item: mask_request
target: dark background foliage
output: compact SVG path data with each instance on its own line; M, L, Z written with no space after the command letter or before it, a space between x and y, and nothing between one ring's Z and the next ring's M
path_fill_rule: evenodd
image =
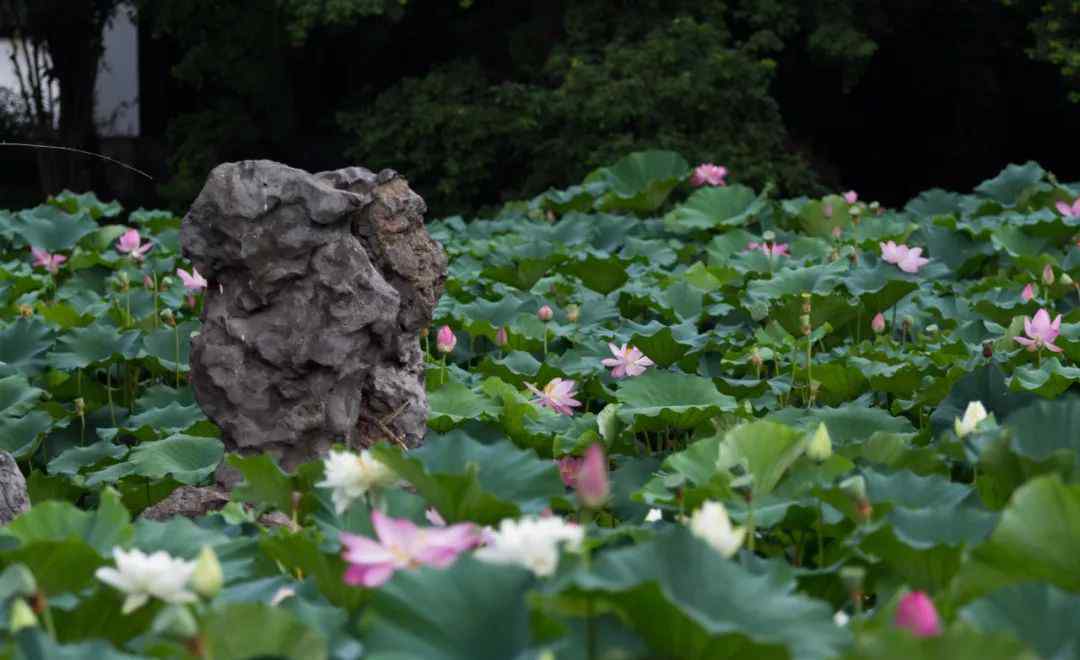
M312 171L355 163L401 170L427 199L434 215L476 210L578 181L592 169L637 149L664 148L679 151L692 162L711 161L727 165L735 179L759 188L771 180L786 196L855 188L865 197L897 205L930 186L967 190L1008 163L1035 159L1064 179L1080 179L1075 143L1077 109L1080 10L1071 0L976 2L957 0L475 0L184 0L141 0L139 10L142 123L146 136L135 158L158 178L157 185L124 190L141 201L185 209L215 163L244 158L274 158ZM116 172L95 182L107 190ZM83 170L103 167L80 160ZM15 131L0 119L0 130Z

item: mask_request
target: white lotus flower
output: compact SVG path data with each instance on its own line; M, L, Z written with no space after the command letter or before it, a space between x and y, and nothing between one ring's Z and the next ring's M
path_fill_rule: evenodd
M315 485L332 490L332 498L336 512L339 516L344 512L352 501L361 497L370 490L393 483L397 477L393 471L372 456L368 450L363 450L359 455L346 451L330 451L324 462L325 479Z
M148 602L152 596L166 602L179 604L196 601L195 593L185 589L195 569L195 562L174 558L164 551L158 551L148 555L137 549L129 551L116 547L112 550L117 567L100 567L95 574L97 579L127 594L122 610L123 614L128 614Z
M723 504L713 501L706 501L692 515L689 524L691 531L697 536L705 541L726 558L733 556L745 540L747 530L742 527L733 527Z
M661 521L663 518L662 511L657 508L651 508L645 517L645 522L649 523Z
M957 417L954 421L955 432L958 437L963 437L974 431L980 422L988 418L988 414L983 404L979 401L971 401L968 405L962 419Z
M567 522L559 516L544 517L528 517L517 520L503 519L497 530L490 530L486 535L487 545L475 551L475 558L488 562L517 564L527 568L540 577L552 575L558 565L560 545L572 551L578 551L584 538L584 529L579 525Z

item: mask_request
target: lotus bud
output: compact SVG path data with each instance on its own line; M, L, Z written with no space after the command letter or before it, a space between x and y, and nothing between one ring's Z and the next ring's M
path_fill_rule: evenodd
M566 314L568 321L572 323L576 323L580 316L580 307L575 304L570 304L566 309Z
M880 312L873 317L871 324L871 328L876 334L880 334L884 332L886 328L886 322L883 314Z
M32 317L34 312L33 307L25 304L20 304L18 307L19 316L23 318L28 318Z
M809 443L806 450L806 455L813 460L821 463L831 457L832 453L832 448L831 439L826 426L822 421L818 426Z
M1025 303L1031 301L1035 296L1035 292L1034 287L1032 283L1028 283L1023 289L1021 295L1021 300Z
M422 327L419 333L420 338L426 338L430 335L429 327Z
M174 327L176 324L176 320L174 315L171 309L166 308L159 314L162 320L167 326Z
M929 335L935 335L940 331L939 327L935 324L931 324L925 328L925 332Z
M537 316L541 321L546 322L550 321L553 316L553 311L551 307L547 305L543 305L537 312Z
M763 364L763 359L760 354L756 346L751 350L750 360L751 364L755 366L755 368L760 368Z
M1055 275L1052 267L1050 264L1046 264L1043 270L1042 275L1042 281L1048 286L1054 285L1055 280Z
M897 607L894 624L898 627L908 629L915 637L932 637L940 635L942 632L938 614L932 601L926 593L920 591L916 591L908 594L903 597Z
M495 345L502 347L508 345L508 335L507 331L505 327L500 327L495 336Z
M39 623L38 619L34 612L22 597L16 597L13 601L10 607L9 626L9 631L13 634L23 629L37 627Z
M213 549L208 545L203 545L195 565L191 580L191 584L195 592L207 599L211 599L219 593L224 583L224 579L221 565Z
M436 346L438 351L445 354L453 351L456 345L457 340L455 335L448 325L444 325L438 330L436 341Z
M861 523L869 521L872 515L873 510L870 502L866 495L866 483L864 478L860 475L856 475L846 479L839 484L840 488L854 501L855 507L855 517Z
M85 415L86 409L85 400L81 397L79 397L74 400L75 411L76 415L81 417Z
M150 275L144 275L143 282L144 288L149 291L154 291L154 282Z
M1070 287L1074 286L1074 282L1070 275L1066 272L1063 272L1059 278L1060 282L1063 286Z
M598 509L603 506L610 494L610 488L608 476L608 461L600 444L594 443L586 452L584 460L577 472L576 479L576 489L579 500L587 509Z
M767 242L771 242L775 240L776 236L774 232L770 230L766 230L762 235L763 241Z
M850 214L856 217L860 215L862 211L861 206L857 205L852 205L849 209Z
M988 413L983 405L980 401L970 401L962 418L954 418L954 429L957 436L961 438L976 430L979 423L988 418Z
M983 357L988 359L993 357L993 345L992 341L985 341L982 346L982 353Z
M880 210L880 203L877 201L873 201L868 205L870 210L876 211Z

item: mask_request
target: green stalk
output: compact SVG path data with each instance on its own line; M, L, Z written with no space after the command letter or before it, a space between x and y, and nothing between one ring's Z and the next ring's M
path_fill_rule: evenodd
M821 568L824 566L823 531L823 502L818 498L818 514L817 525L818 547L818 567Z
M807 408L810 408L812 404L813 393L812 382L812 340L808 335L807 340L807 389Z
M747 499L748 508L747 527L747 547L749 551L754 552L755 546L755 523L753 503L753 494L751 493Z
M176 388L180 389L180 341L178 325L174 324L175 352L175 368Z
M111 419L114 429L117 425L112 395L111 380L111 364L106 366L106 379L107 395Z
M447 358L445 352L442 357L442 362L441 379L440 386L445 386L447 382Z

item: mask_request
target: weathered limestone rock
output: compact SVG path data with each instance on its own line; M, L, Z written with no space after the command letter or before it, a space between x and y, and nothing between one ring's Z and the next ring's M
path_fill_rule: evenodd
M15 459L9 452L0 451L0 524L6 524L30 509L30 504L26 482Z
M215 168L182 223L182 251L209 282L200 332L192 341L191 374L196 399L209 418L224 430L226 447L246 453L268 451L290 467L325 451L335 442L366 443L385 437L414 446L424 436L427 414L419 333L430 322L446 276L447 258L423 227L424 201L392 169L375 174L359 166L313 175L269 160L226 163Z

